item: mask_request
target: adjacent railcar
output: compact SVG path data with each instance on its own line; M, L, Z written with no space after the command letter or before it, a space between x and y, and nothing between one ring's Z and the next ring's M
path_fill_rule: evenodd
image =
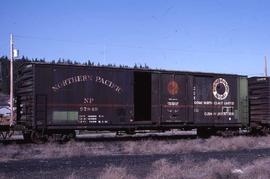
M249 108L250 116L250 126L252 129L259 130L268 130L263 132L269 132L270 120L270 81L269 77L251 77L253 78L249 78L248 82L249 96L250 110Z
M55 133L72 133L77 129L122 131L131 132L142 129L152 129L163 130L176 128L205 130L208 128L221 129L236 128L248 126L248 102L247 77L245 76L223 74L167 71L112 68L68 65L29 63L22 66L18 72L19 77L16 84L17 124L21 125L25 127L25 137L31 134L38 137Z

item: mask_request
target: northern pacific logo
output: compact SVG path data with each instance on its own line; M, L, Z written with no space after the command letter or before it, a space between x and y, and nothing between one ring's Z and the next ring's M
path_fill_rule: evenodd
M60 81L53 85L52 88L53 91L56 92L62 88L64 88L75 83L86 82L93 82L97 84L100 84L106 87L110 88L116 92L120 94L122 92L122 88L118 85L112 81L104 78L100 76L84 75L80 75L76 76L72 76L63 80Z

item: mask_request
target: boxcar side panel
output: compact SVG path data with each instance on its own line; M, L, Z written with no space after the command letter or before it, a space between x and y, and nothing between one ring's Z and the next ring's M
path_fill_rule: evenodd
M213 123L214 119L212 114L213 112L213 104L212 85L212 77L198 76L194 76L193 92L194 106L194 119L195 123Z
M193 89L194 99L194 119L196 123L215 125L216 124L231 124L240 122L235 118L238 109L237 96L238 92L237 81L237 76L222 76L194 76L194 85Z
M253 77L248 79L249 100L249 106L250 122L250 126L255 128L256 127L261 127L264 125L269 126L270 124L270 109L269 111L270 105L270 78L268 77Z
M34 85L35 83L34 93L35 99L34 106L35 124L36 124L38 128L47 128L47 120L48 114L47 105L48 99L50 99L51 88L50 88L52 84L52 79L51 66L45 65L34 65L35 74L34 77L35 80Z
M176 74L170 73L172 74L162 74L161 77L161 82L162 86L160 92L161 92L162 118L162 122L171 123L169 122L178 123L186 123L190 122L189 113L189 108L193 108L190 104L191 99L189 97L189 85L188 81L189 79L187 75L182 75Z
M247 77L239 77L238 80L238 88L239 86L238 95L238 108L239 110L238 115L237 117L239 122L241 121L242 124L246 126L249 124L249 115L248 92L248 81Z
M151 92L152 90L151 105L151 114L152 122L158 124L160 124L161 120L161 113L160 96L160 85L161 87L160 80L160 76L162 76L158 73L152 73L152 85Z
M50 66L44 72L41 67L36 69L37 74L41 73L44 75L37 75L36 81L37 85L36 94L44 97L45 95L47 105L46 109L47 113L47 122L48 126L84 126L87 128L98 126L107 126L117 124L127 124L133 121L134 114L133 109L133 73L122 70L114 70L88 67ZM38 113L41 115L40 110Z

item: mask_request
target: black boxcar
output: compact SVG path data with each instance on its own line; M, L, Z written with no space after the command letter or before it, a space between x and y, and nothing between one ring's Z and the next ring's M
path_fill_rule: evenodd
M18 72L19 77L16 84L17 110L17 124L24 126L30 131L42 131L42 133L51 133L69 131L73 131L77 129L97 130L128 131L133 131L137 129L157 129L162 130L175 128L188 129L207 127L212 127L223 128L234 127L238 128L248 125L247 77L245 76L222 74L169 71L159 70L148 70L82 66L30 63L22 66Z
M170 125L170 127L178 126L201 127L234 127L248 125L248 106L247 77L243 76L209 73L175 72L166 72L152 72L152 98L152 121L156 120L163 125Z

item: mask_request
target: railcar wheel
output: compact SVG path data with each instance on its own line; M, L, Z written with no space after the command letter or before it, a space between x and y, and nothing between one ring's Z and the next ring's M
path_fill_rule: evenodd
M197 131L197 136L201 138L209 138L213 135L216 135L216 130L215 129L203 128L198 128Z
M31 142L31 132L23 132L23 137L26 142Z
M128 129L130 130L126 130L126 134L131 135L132 135L136 134L135 129Z
M41 133L37 131L32 131L31 134L31 141L34 143L39 144L43 144L45 142L44 138L43 138Z
M251 135L256 136L265 136L269 134L270 133L270 129L266 127L262 127L258 128L252 128L251 131Z
M13 135L14 131L7 130L9 131L4 131L0 132L1 137L3 140L7 140L6 139L11 137Z
M261 135L263 136L267 136L269 133L269 128L265 127L264 126L261 130Z
M76 135L75 131L70 131L69 133L65 133L61 134L60 142L63 143L69 142L70 140L75 139Z
M76 137L76 133L77 132L73 131L69 133L69 136L70 140L75 140Z

